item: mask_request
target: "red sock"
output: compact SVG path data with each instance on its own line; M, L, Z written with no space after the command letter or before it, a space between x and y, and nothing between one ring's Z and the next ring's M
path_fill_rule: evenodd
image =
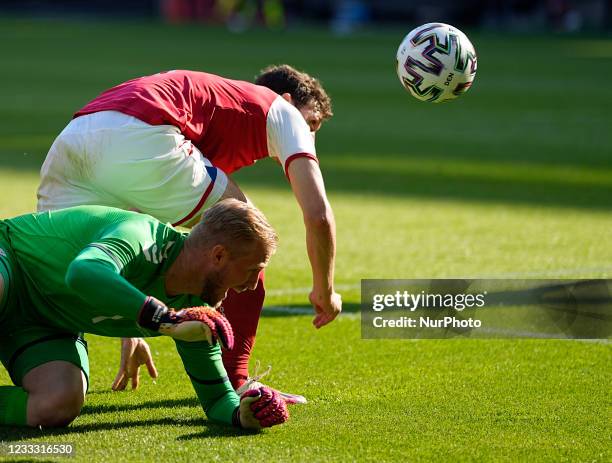
M233 350L229 351L223 350L222 357L223 363L233 387L237 388L245 382L248 376L248 364L251 352L254 345L257 328L265 296L264 277L262 272L259 277L257 288L253 291L249 290L239 293L229 289L227 298L222 303L225 315L233 329L235 341Z

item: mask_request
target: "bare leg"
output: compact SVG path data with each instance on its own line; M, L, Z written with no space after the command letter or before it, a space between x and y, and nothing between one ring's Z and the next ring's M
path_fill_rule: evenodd
M237 184L228 176L227 178L228 182L225 191L222 195L220 199L221 200L225 199L232 198L239 200L246 203L249 203L249 201Z
M84 401L87 384L86 379L81 369L71 363L64 361L51 361L33 369L26 374L23 379L23 388L28 393L27 412L27 425L32 426L38 426L51 427L66 426L72 422L79 414Z

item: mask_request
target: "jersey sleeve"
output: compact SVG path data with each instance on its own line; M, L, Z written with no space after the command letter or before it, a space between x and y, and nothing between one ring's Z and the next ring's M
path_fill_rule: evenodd
M317 161L314 139L307 124L299 110L280 96L274 100L268 111L266 126L267 130L268 151L270 156L279 160L286 174L289 166L292 161L300 157L306 157Z
M102 315L113 315L119 314L125 318L136 320L137 315L146 298L144 294L120 275L121 268L111 255L102 249L95 246L90 245L81 252L70 264L67 270L65 281L67 286L90 305L98 306Z
M120 315L125 318L135 320L146 298L144 293L129 281L132 275L142 276L156 271L161 261L160 253L164 248L163 242L156 243L156 228L155 223L141 216L132 220L126 220L110 226L80 252L68 266L65 278L67 286L90 305L98 307L100 315Z
M188 342L175 340L176 346L187 374L191 381L197 396L207 416L211 420L240 427L238 412L240 400L231 385L222 362L219 344L212 346L205 342Z

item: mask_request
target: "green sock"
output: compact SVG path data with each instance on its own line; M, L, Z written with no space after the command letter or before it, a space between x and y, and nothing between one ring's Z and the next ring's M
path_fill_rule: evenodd
M0 386L0 425L10 425L27 426L27 404L28 394L21 387L13 386Z

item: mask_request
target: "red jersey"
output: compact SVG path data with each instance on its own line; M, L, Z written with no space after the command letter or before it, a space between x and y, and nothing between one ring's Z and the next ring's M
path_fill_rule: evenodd
M102 111L117 111L137 118L151 125L174 125L217 167L229 174L269 155L267 131L267 119L270 106L279 96L270 89L247 82L228 79L202 72L176 70L134 79L107 90L76 113L74 117Z

